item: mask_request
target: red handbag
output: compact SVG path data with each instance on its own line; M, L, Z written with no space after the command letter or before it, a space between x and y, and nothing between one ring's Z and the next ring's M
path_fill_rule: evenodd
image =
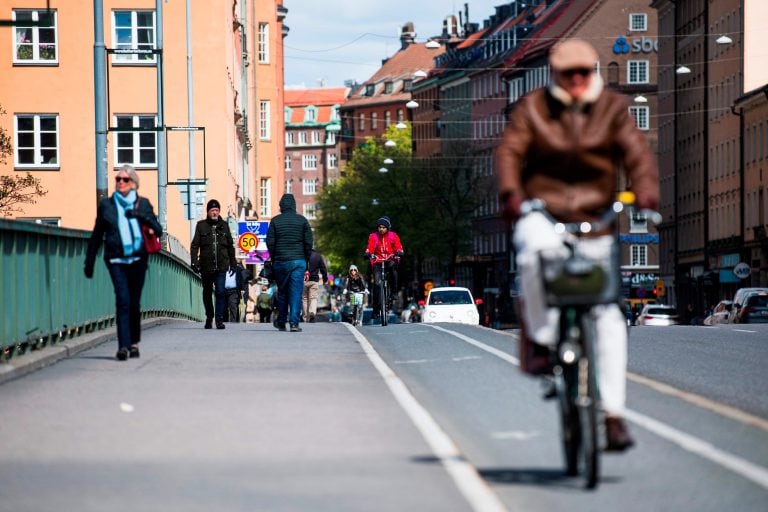
M162 248L161 242L157 236L151 228L145 225L141 225L142 236L143 238L145 249L148 254L158 253ZM140 198L137 197L136 204L135 202L134 208L137 208Z

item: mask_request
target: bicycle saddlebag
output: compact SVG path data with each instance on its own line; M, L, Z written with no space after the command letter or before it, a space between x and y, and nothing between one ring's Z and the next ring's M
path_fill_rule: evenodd
M618 245L614 243L606 255L601 258L588 257L579 253L577 244L570 255L542 252L540 258L542 276L547 303L551 307L605 304L617 302L620 294L620 280L618 270Z

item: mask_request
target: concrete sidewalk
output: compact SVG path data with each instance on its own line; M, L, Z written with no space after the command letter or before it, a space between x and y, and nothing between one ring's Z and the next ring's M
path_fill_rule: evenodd
M143 330L141 358L120 362L115 359L117 341L80 340L59 363L0 385L3 421L0 427L0 495L9 510L70 510L255 511L467 511L470 507L394 396L345 323L302 324L303 333L279 332L270 324L228 324L225 330L204 330L201 323L174 321ZM10 373L27 371L43 363L28 363L21 356Z

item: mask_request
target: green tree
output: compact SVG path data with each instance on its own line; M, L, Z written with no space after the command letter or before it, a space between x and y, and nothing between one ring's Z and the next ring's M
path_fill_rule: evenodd
M26 204L35 203L37 198L45 195L47 192L41 185L41 181L27 172L25 176L17 175L6 175L0 176L0 216L9 216L14 213L23 213L23 209L19 205ZM12 140L5 129L0 126L0 164L5 164L8 158L13 152ZM0 105L0 115L5 115L6 111Z

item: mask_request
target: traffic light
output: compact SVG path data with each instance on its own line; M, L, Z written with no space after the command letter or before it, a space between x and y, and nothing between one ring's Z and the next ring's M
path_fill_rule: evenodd
M455 286L456 282L455 279L452 278L448 280L449 287L450 286Z

